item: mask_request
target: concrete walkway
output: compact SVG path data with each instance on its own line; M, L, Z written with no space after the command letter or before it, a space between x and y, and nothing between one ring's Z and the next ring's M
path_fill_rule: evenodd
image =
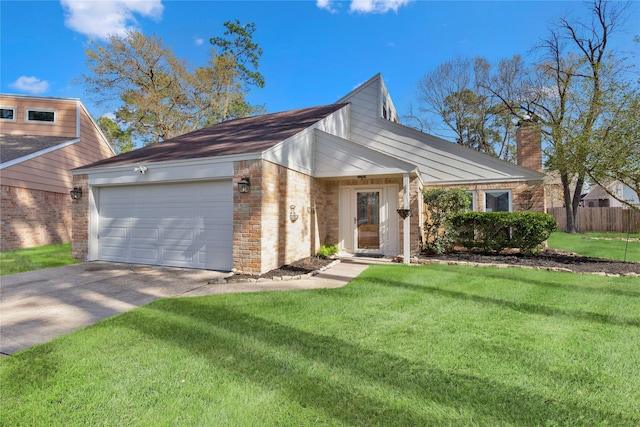
M98 321L146 304L158 298L199 296L243 292L332 288L344 286L373 263L386 263L390 260L352 257L342 259L339 263L319 274L310 278L296 280L251 282L247 283L217 283L217 280L229 274L215 271L144 266L101 262L91 262L0 277L0 355L10 355L17 351L88 326Z

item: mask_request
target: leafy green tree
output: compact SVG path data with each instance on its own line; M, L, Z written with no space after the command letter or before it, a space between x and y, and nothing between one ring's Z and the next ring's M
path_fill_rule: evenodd
M130 130L124 130L112 119L106 116L102 116L95 120L117 154L132 151L135 147L135 143L132 138Z
M156 37L148 37L139 32L129 30L124 37L110 36L104 45L92 41L86 51L89 73L82 76L81 81L90 97L98 103L117 103L116 117L130 131L132 136L146 144L154 143L232 118L241 117L263 112L263 107L250 105L246 100L246 95L252 86L264 87L264 80L257 70L258 62L262 51L252 39L255 28L253 24L242 25L237 21L225 23L225 37L215 38L206 63L192 70Z
M595 132L595 142L588 155L588 175L594 182L598 184L613 197L632 208L640 209L637 205L610 191L607 185L614 181L618 181L626 185L638 195L640 194L640 87L636 86L627 91L619 91L613 99L616 107L611 109L613 113L607 115L602 124Z
M426 235L425 249L431 252L440 254L451 249L457 236L457 232L455 228L451 226L451 219L457 214L465 211L471 205L472 199L472 195L460 189L436 188L423 191L423 200L427 207L427 218L424 224Z

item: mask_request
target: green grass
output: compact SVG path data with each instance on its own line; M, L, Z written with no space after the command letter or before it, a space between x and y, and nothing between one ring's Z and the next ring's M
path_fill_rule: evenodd
M563 232L555 232L548 238L548 247L577 253L581 255L622 261L625 260L631 262L640 262L640 242L636 240L631 240L627 243L626 238L627 234L611 233L598 233L570 234ZM628 236L632 239L639 239L640 235L636 234Z
M640 424L640 279L632 277L604 277L532 270L479 268L441 265L419 266L372 266L350 284L342 289L241 294L160 300L71 334L0 360L0 418L4 425L66 426L71 425L170 425L191 426L304 425L419 426L430 425L529 426L592 425L636 426Z
M0 275L6 275L11 274L74 264L80 262L71 257L71 243L52 245L23 249L0 252Z

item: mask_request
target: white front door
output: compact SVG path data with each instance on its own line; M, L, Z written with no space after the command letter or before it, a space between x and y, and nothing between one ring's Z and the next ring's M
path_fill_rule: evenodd
M379 254L393 256L398 255L399 241L398 217L396 212L398 201L398 186L393 184L375 186L345 186L340 188L339 217L339 242L340 250L351 253Z
M380 206L381 196L381 191L377 189L369 189L367 190L355 191L355 199L356 212L354 236L355 248L355 252L366 253L381 253L381 211Z

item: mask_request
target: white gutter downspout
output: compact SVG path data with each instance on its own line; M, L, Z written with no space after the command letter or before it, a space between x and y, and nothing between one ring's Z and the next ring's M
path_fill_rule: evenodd
M410 264L410 215L403 219L403 260L404 264ZM410 209L410 182L408 173L404 173L403 178L403 203L404 209Z

